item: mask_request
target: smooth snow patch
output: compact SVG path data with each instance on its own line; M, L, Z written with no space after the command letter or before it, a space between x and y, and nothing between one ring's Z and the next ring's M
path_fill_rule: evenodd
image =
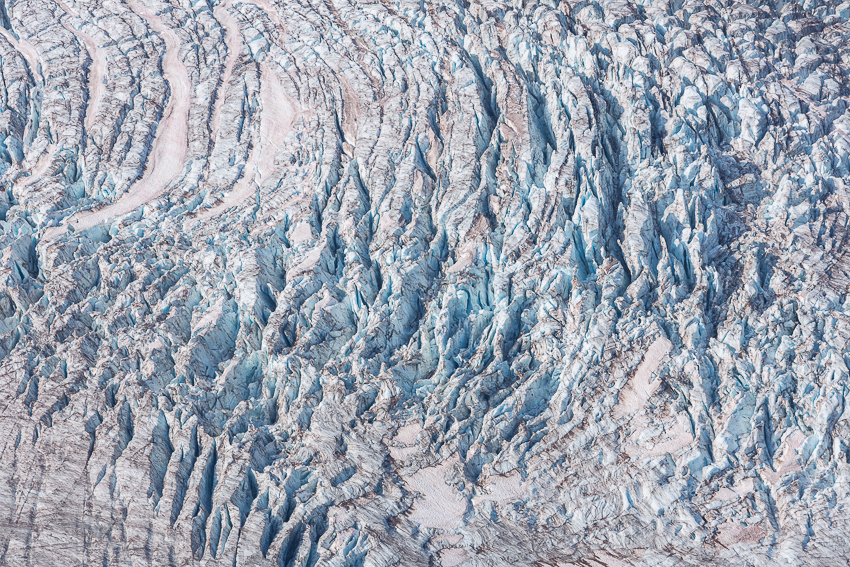
M315 238L309 221L305 220L296 225L292 230L289 239L292 245L313 240Z
M440 565L443 567L455 567L464 564L467 558L467 553L465 549L461 548L448 548L442 550L439 552L440 560Z
M397 430L393 440L409 446L415 444L417 435L422 431L421 425L417 422L412 422L403 426Z
M522 500L526 493L527 487L523 484L521 476L519 472L515 470L505 475L497 475L487 478L483 485L488 493L475 496L472 503L477 504L481 502L491 501L501 505L510 504Z
M411 490L420 494L411 508L409 519L423 527L446 529L453 529L459 526L467 509L467 501L458 490L446 483L445 477L451 468L460 462L458 457L455 455L437 465L421 469L409 477L403 477L405 482Z
M767 533L761 522L751 525L744 526L739 521L727 520L718 528L718 540L725 546L737 546L748 543L757 543L765 537Z
M388 445L388 450L392 458L396 461L403 462L412 456L423 451L415 444L416 437L422 430L421 425L417 422L413 422L403 426L398 429Z

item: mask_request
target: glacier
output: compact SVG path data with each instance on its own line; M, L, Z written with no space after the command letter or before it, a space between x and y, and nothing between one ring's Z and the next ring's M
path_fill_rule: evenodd
M0 0L0 519L0 566L502 566L845 565L850 549L850 414L846 413L850 356L850 2L758 0Z

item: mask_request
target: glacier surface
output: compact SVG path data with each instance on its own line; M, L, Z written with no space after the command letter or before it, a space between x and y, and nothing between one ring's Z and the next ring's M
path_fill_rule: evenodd
M691 0L0 0L0 517L0 566L500 566L845 565L850 549L850 416L848 405L850 290L850 2Z

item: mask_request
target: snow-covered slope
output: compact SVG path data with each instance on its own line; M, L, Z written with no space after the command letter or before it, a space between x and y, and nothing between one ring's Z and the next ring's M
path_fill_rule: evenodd
M0 472L0 564L12 566L295 566L844 565L850 546L850 412L844 411L848 396L850 164L850 2L686 1L169 0L0 0Z

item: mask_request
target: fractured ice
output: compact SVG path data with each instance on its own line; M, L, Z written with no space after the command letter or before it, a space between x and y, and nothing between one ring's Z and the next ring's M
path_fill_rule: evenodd
M409 566L844 565L850 550L850 416L847 412L850 287L850 3L837 1L603 0L185 0L0 0L0 482L0 565Z

